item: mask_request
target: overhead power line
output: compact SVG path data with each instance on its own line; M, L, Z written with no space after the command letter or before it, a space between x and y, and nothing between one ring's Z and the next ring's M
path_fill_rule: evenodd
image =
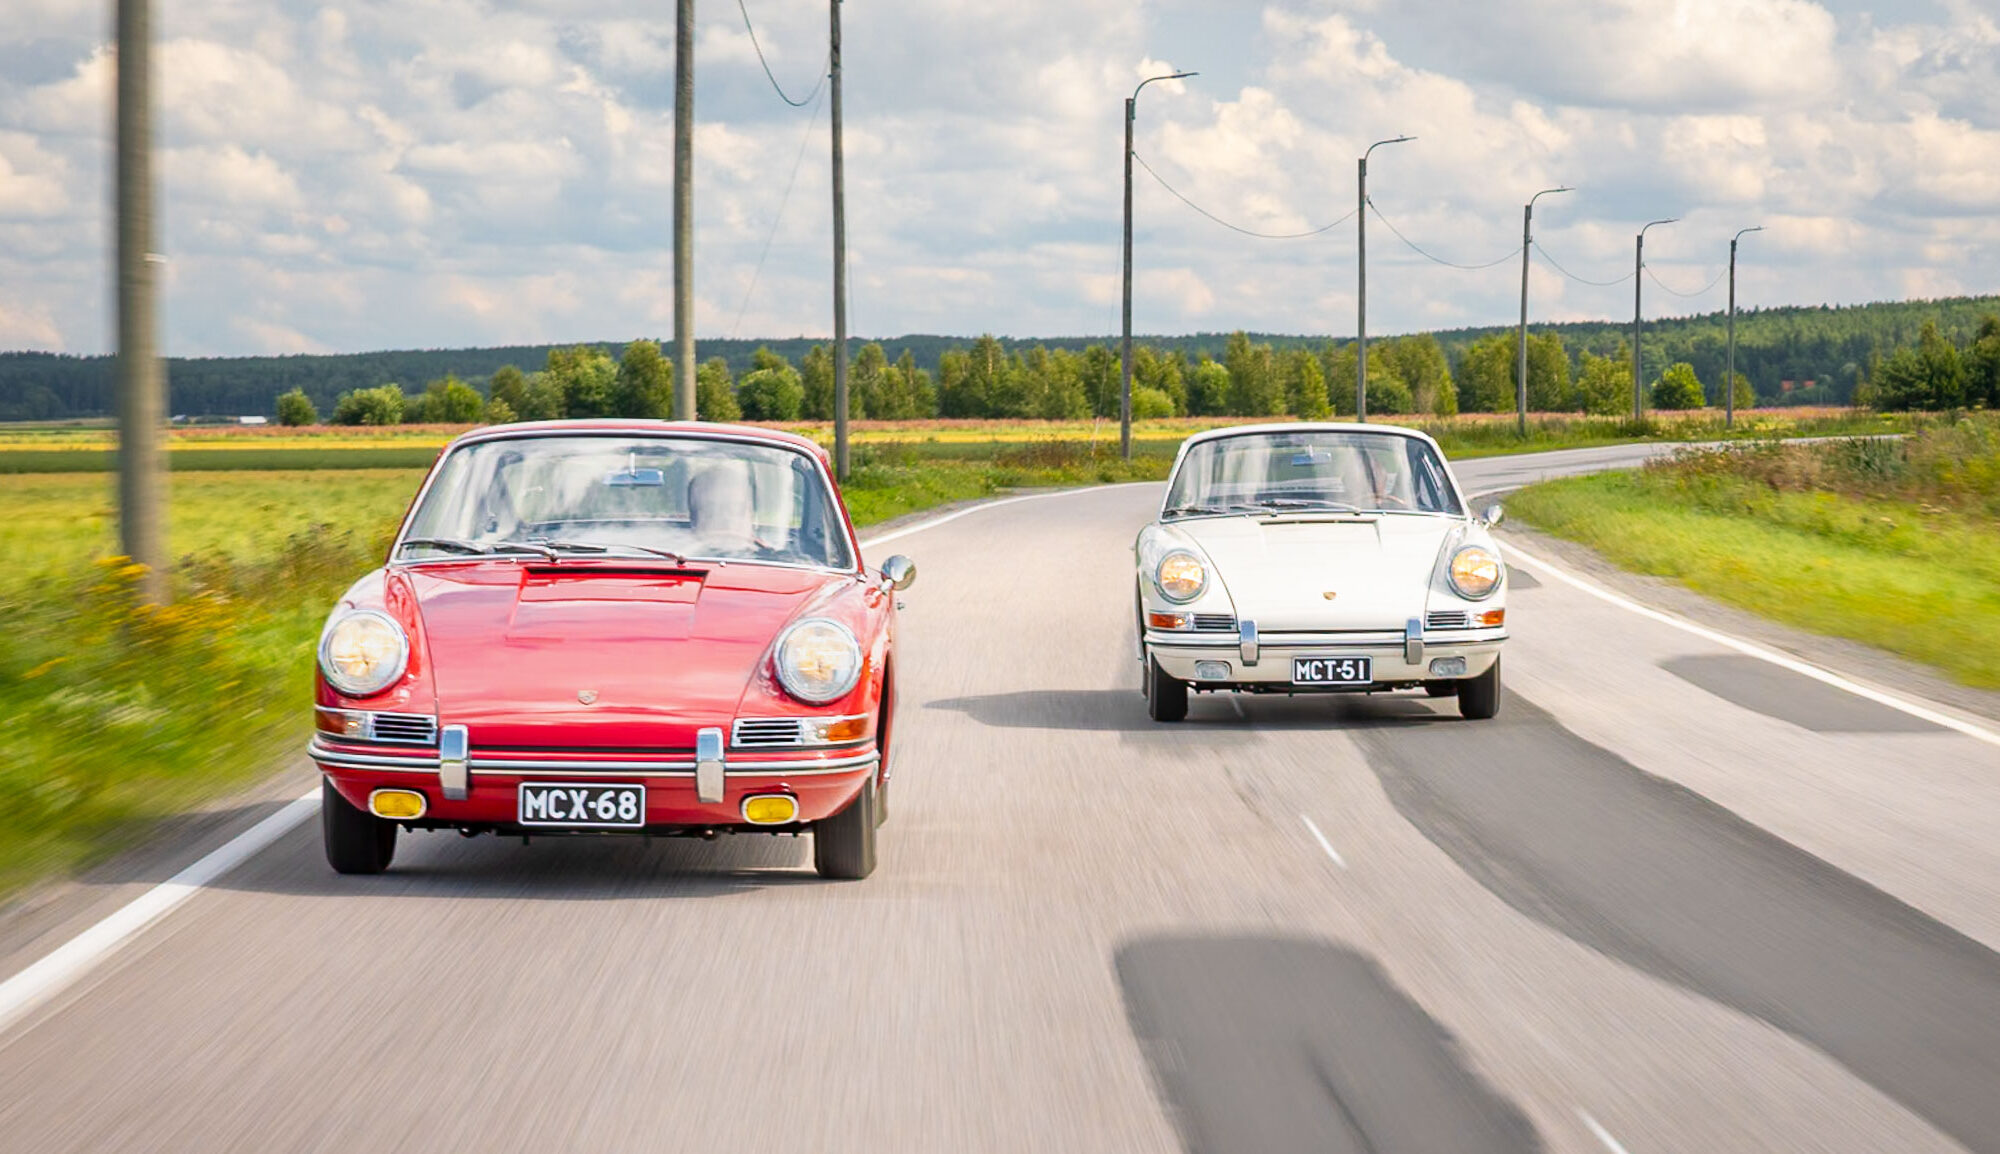
M1522 251L1518 246L1494 260L1479 264L1463 264L1439 257L1425 250L1404 236L1380 211L1370 197L1368 206L1379 220L1407 247L1421 256L1435 263L1460 270L1475 271L1486 269L1511 260Z
M804 107L816 99L819 89L827 81L828 68L822 67L815 89L802 99L793 99L784 90L777 80L761 48L744 0L737 1L749 37L761 66L772 87L782 101L793 107Z
M1646 274L1659 287L1671 295L1685 299L1691 299L1705 295L1716 287L1727 274L1726 268L1722 271L1702 289L1692 293L1683 293L1664 283L1653 271L1648 265L1645 269Z
M823 100L815 99L793 166L771 226L764 243L730 331L731 340L735 338L782 220L802 164L803 158L817 123L817 117ZM823 87L815 91L823 94Z
M1356 215L1353 211L1326 225L1301 232L1281 234L1267 233L1245 228L1224 220L1205 209L1178 191L1146 163L1138 154L1134 152L1134 160L1157 182L1171 194L1190 208L1213 222L1238 233L1255 238L1279 240L1300 239L1321 235L1351 220Z
M1582 277L1570 272L1540 245L1539 241L1533 241L1533 248L1553 267L1563 276L1579 283L1596 287L1613 287L1631 279L1634 274L1628 273L1610 281L1600 281Z

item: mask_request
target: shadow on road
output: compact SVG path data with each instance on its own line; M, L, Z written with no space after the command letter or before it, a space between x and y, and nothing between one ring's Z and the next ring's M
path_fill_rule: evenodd
M1526 1116L1473 1073L1445 1029L1398 989L1371 959L1319 940L1255 937L1162 937L1136 940L1118 949L1115 962L1130 1022L1190 1154L1313 1151L1322 1154L1404 1151L1510 1154L1543 1148Z
M1974 1151L2000 1150L2000 955L1703 798L1572 734L1542 710L1510 694L1498 719L1475 727L1423 726L1359 731L1355 737L1397 811L1479 882L1519 911L1615 959L1756 1018L1811 1044Z
M214 884L223 889L328 898L382 897L545 901L714 898L778 887L835 885L812 874L810 837L722 836L714 840L617 837L536 837L525 847L519 839L486 835L469 839L452 832L403 833L391 871L379 876L335 875L324 861L316 820L287 835L278 845Z
M1031 690L939 700L926 703L923 708L961 712L983 725L1004 728L1139 734L1169 734L1185 730L1323 729L1328 730L1458 720L1454 703L1404 694L1310 694L1291 697L1272 695L1192 694L1188 717L1180 723L1156 723L1147 716L1146 701L1136 689L1101 689L1097 690Z

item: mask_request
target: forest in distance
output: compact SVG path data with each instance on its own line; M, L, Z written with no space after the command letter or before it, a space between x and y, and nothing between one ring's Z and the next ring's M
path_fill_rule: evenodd
M1107 372L1116 377L1116 338L978 338L914 335L853 344L858 391L877 390L877 417L1105 415ZM1832 307L1784 307L1737 313L1738 404L1842 405L1866 399L1870 369L1902 352L1949 344L1975 369L1987 318L2000 312L2000 295ZM406 420L445 382L462 382L483 399L493 393L496 373L515 365L530 379L549 371L551 354L591 347L612 361L628 343L594 342L581 346L532 346L267 357L173 358L167 362L172 413L192 417L277 416L280 395L301 394L318 414L333 415L344 397L394 384L407 401ZM1177 413L1295 412L1315 366L1336 413L1353 388L1353 340L1299 335L1202 333L1142 337L1134 388L1152 390L1137 404L1160 416L1160 393ZM1513 326L1490 326L1370 339L1370 391L1389 412L1512 408ZM1629 323L1605 321L1530 325L1530 408L1588 409L1587 380L1608 392L1614 367L1629 391ZM113 411L114 365L111 357L0 352L0 421L44 421L107 416ZM1684 407L1689 375L1719 404L1727 337L1722 313L1647 321L1642 348L1646 378ZM704 340L699 345L710 394L723 378L734 395L747 382L766 387L780 362L798 379L801 415L813 416L824 340ZM753 392L744 411L776 403L780 420L791 406ZM1217 374L1228 370L1237 361L1233 397Z

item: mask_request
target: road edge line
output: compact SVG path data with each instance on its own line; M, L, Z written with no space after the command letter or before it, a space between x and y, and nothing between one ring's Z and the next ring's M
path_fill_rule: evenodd
M203 857L108 915L0 983L0 1036L21 1020L78 981L114 952L209 884L257 854L299 825L318 808L321 790L316 786Z
M1644 605L1571 574L1510 542L1502 544L1503 554L1519 558L1546 575L1615 606L1882 705L1990 745L2000 747L2000 733L1952 715L1860 683L1842 675L1726 633Z

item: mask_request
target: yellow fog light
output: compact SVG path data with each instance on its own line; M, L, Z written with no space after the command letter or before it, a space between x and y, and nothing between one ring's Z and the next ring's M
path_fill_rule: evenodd
M796 799L788 795L760 795L746 798L742 806L742 814L746 822L757 825L774 825L790 823L797 818L798 810Z
M412 820L423 816L427 807L424 795L415 791L396 789L380 789L370 794L370 809L378 817L395 820Z

